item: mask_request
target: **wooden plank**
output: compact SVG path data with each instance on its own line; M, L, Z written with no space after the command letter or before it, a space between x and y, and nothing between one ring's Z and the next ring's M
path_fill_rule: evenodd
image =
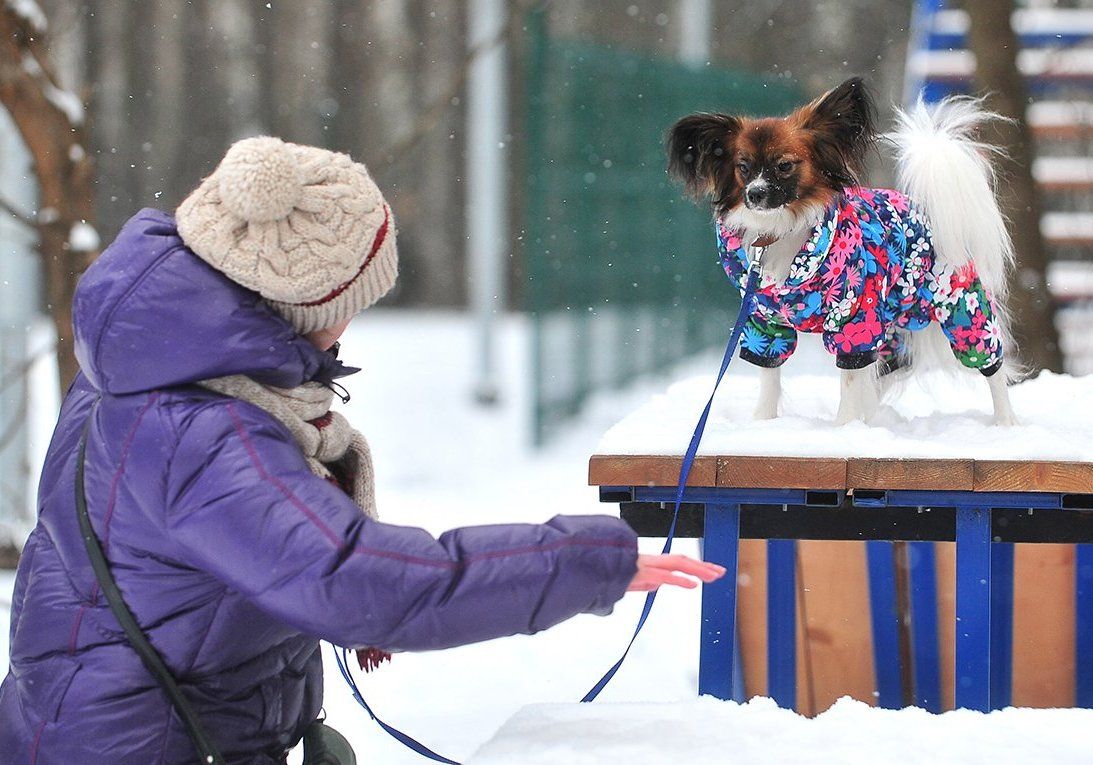
M984 460L975 460L973 490L978 491L1041 491L1083 493L1093 493L1093 463Z
M969 491L973 489L974 462L969 459L952 459L948 460L920 459L854 458L848 460L846 481L848 489L907 490L936 490Z
M723 456L718 458L717 471L717 487L751 488L844 489L846 484L847 460L835 458L767 457L759 456Z
M797 664L798 712L812 716L826 710L840 697L847 695L874 706L874 682L864 544L857 542L808 542L799 542ZM745 693L748 698L767 694L767 620L766 541L742 539L739 565L738 620L745 681Z
M807 661L799 654L799 707L804 714L819 714L826 710L840 697L846 695L872 705L876 703L869 616L870 612L866 566L865 545L860 542L833 542L799 541L801 589L799 593L799 607L805 612L802 648L808 652ZM806 675L811 668L811 693Z
M1013 705L1036 708L1071 707L1075 702L1075 593L1074 546L1053 544L1015 545L1013 648Z
M641 486L674 487L678 485L681 460L679 456L619 455L593 455L589 462L589 485L600 486ZM717 457L699 457L694 461L687 486L712 487L716 485L717 469Z

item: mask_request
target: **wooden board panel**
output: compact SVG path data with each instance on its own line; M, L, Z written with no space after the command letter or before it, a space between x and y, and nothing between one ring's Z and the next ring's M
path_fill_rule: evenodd
M1074 700L1074 592L1073 545L1020 544L1015 547L1013 705L1037 708L1070 707ZM954 705L955 586L955 543L937 543L937 557L939 634L941 644L942 698L943 709L952 709Z
M673 487L678 485L681 458L672 456L617 456L593 455L589 462L589 485L600 486L646 486ZM698 457L693 464L687 486L711 487L716 485L717 457Z
M797 708L802 714L813 715L823 712L841 696L848 695L869 704L875 704L868 592L864 544L859 542L800 542L799 548L800 583L797 614ZM738 615L741 651L744 664L745 696L767 695L767 618L766 541L742 540L740 553Z
M739 488L843 489L846 485L847 463L845 459L747 456L723 456L718 458L717 477L717 486Z
M938 629L940 644L941 686L942 709L946 711L955 708L955 639L956 633L955 610L955 542L935 543L935 554L937 577Z
M767 597L766 556L767 545L765 540L741 540L738 567L738 628L743 665L745 693L747 699L767 695L766 614Z
M1015 546L1014 579L1014 626L1013 705L1037 708L1070 707L1075 703L1075 627L1074 546L1051 544L1019 544Z
M847 695L875 706L875 686L865 544L860 542L833 542L799 541L801 579L803 586L803 597L807 642L802 641L809 654L808 665L799 662L802 672L810 667L812 675L811 700L805 695L809 690L806 682L799 683L798 708L815 715L824 712L841 696Z
M996 461L976 460L974 466L974 491L1048 491L1082 493L1093 493L1093 463L1068 462L1008 461Z
M969 491L973 489L974 466L972 460L889 459L867 458L850 458L847 467L847 488L856 489L900 490L936 490Z
M688 482L689 486L717 486L731 488L769 488L994 491L1029 491L1093 493L1093 462L869 458L782 457L724 455L697 457ZM678 481L680 458L676 456L593 455L589 463L589 485L612 485L673 487Z

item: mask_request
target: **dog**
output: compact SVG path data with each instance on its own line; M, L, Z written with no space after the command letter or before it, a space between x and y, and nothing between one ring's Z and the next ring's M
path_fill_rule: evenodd
M760 392L755 417L776 418L781 391L779 367L795 350L798 332L821 333L841 372L841 395L836 422L869 421L878 409L888 373L941 356L948 368L977 370L988 380L996 424L1016 423L1006 385L1017 376L1005 309L1007 275L1015 256L994 191L996 149L975 139L979 126L995 117L976 98L952 97L927 107L921 100L908 111L897 110L897 127L885 136L896 148L899 191L859 186L865 160L878 143L874 103L861 78L852 78L785 117L760 119L719 113L697 113L680 119L667 134L668 173L695 199L711 201L721 264L742 293L753 258L761 257L761 281L742 335L740 357L760 367Z

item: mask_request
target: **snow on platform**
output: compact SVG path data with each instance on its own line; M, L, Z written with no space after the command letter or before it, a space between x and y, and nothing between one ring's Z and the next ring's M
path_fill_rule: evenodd
M822 457L880 457L1072 461L1093 462L1093 378L1046 373L1011 388L1012 403L1021 424L1013 427L994 426L991 417L991 402L986 382L977 375L925 373L884 405L871 425L857 422L838 427L834 422L839 396L839 376L830 358L828 374L816 372L815 352L810 360L791 358L784 367L781 417L757 422L752 415L759 389L754 367L735 359L719 391L698 454ZM698 417L712 389L713 376L702 376L677 382L606 431L595 452L604 455L679 455L685 452ZM807 371L797 372L799 361Z
M771 699L757 698L743 705L706 698L671 704L555 704L526 706L468 761L465 765L598 765L606 762L645 765L724 763L776 765L781 763L898 764L1005 765L1009 763L1050 763L1064 765L1093 762L1093 741L1087 732L1093 724L1093 710L1061 709L1038 710L1009 708L988 714L962 710L933 715L920 709L882 710L845 697L824 713L811 719L777 707Z

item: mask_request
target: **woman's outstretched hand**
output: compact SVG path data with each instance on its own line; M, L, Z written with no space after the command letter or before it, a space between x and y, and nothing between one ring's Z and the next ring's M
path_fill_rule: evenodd
M626 591L633 592L646 592L658 589L662 585L670 585L693 589L698 585L696 581L680 574L685 574L707 583L717 580L726 573L726 569L716 564L696 560L684 555L638 555L637 571Z

